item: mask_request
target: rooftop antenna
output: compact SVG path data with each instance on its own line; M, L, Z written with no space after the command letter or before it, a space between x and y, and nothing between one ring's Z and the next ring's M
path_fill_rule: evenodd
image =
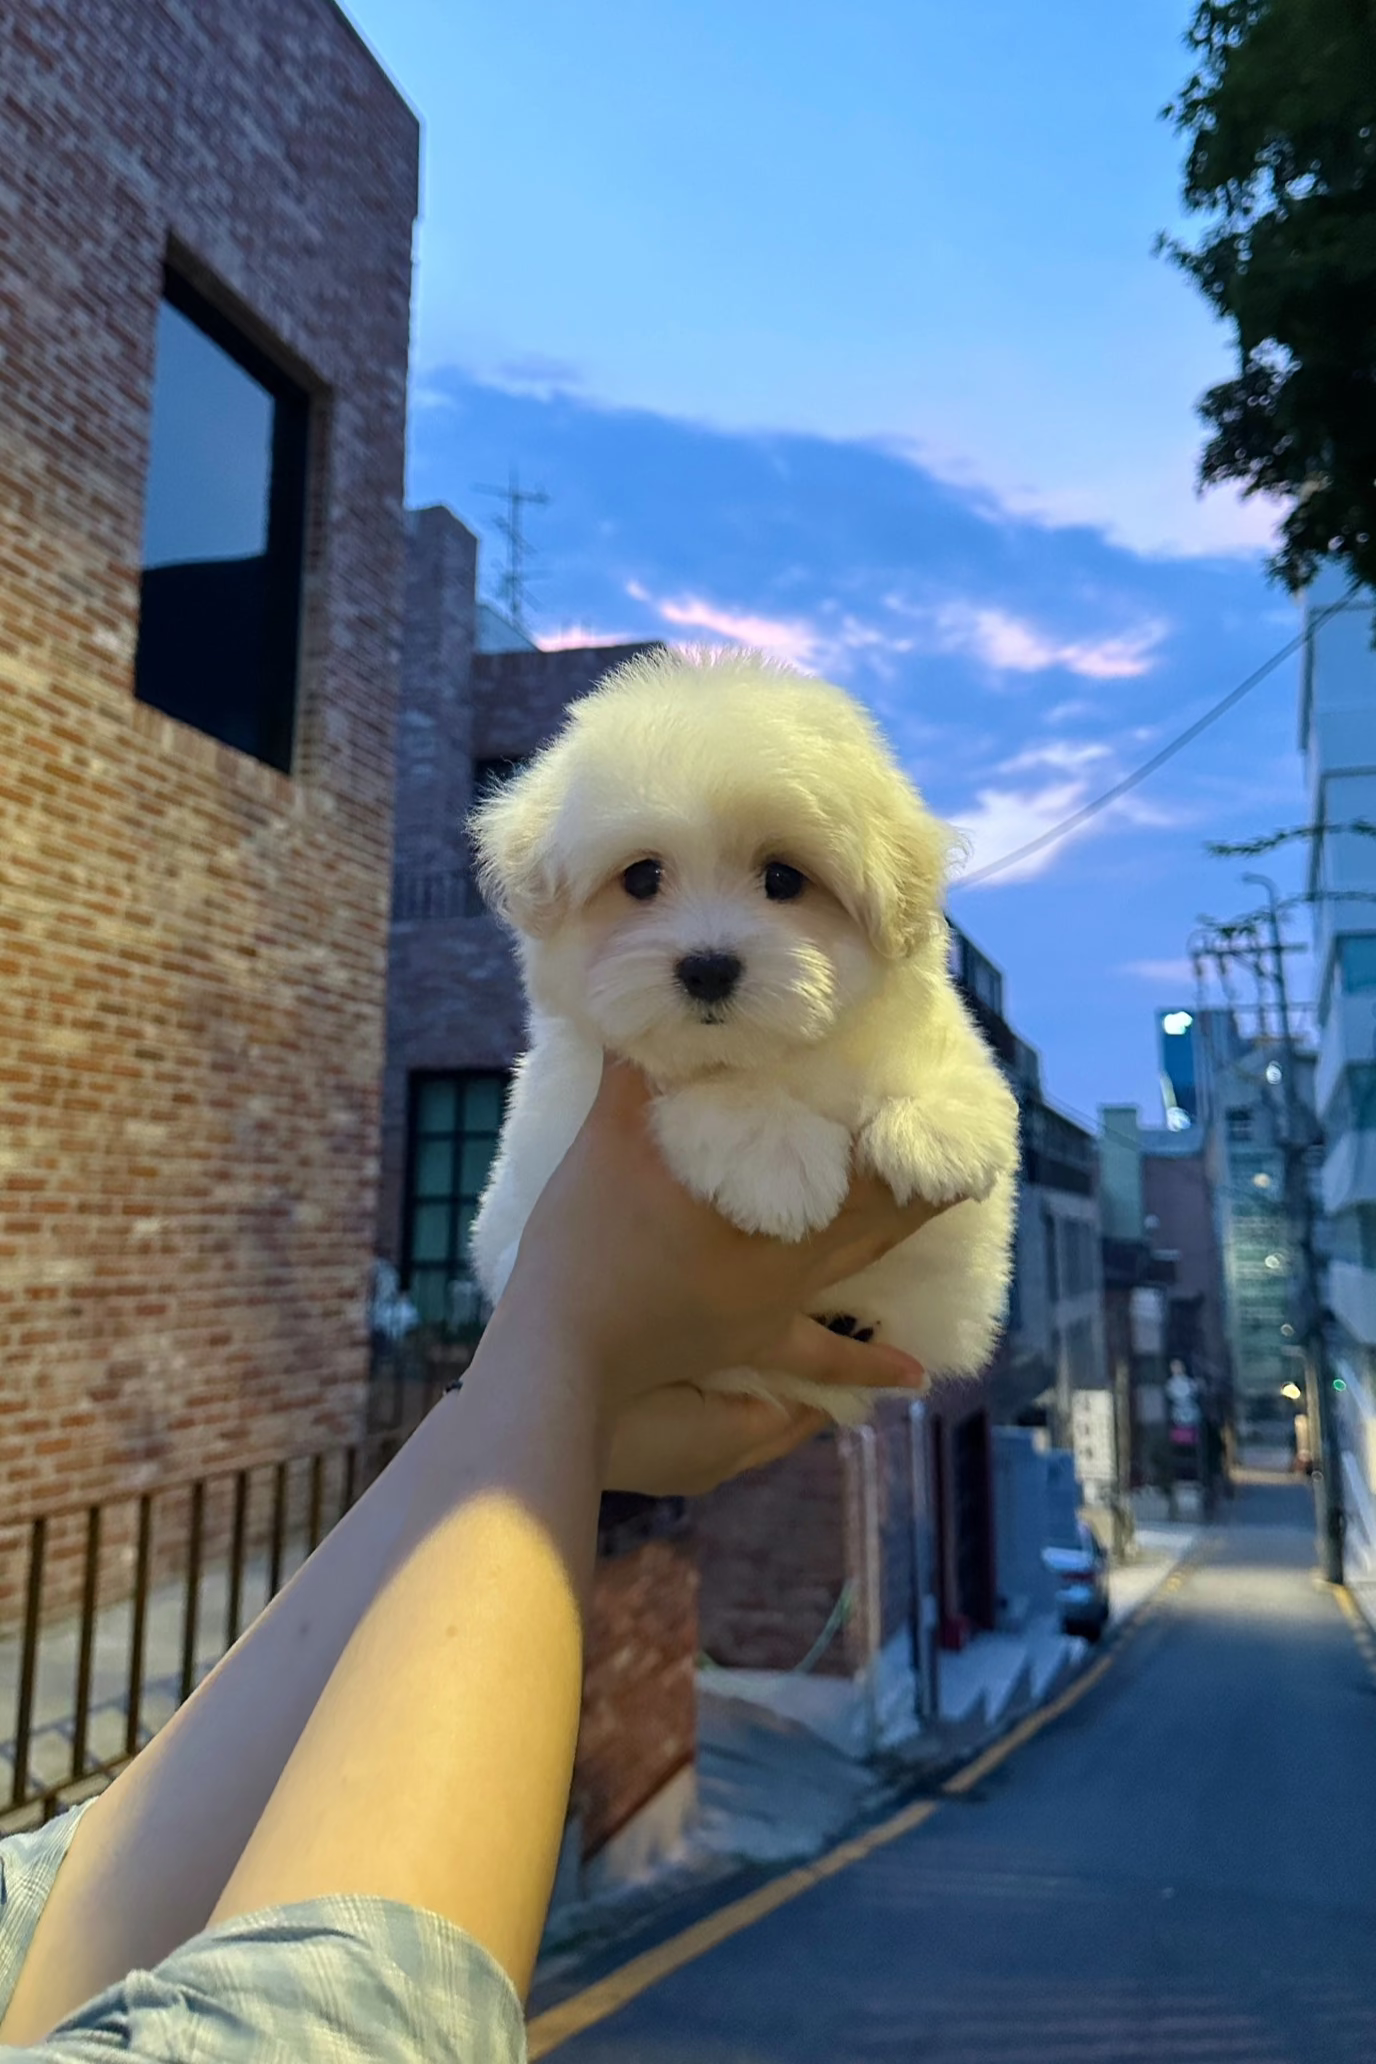
M526 557L535 551L524 535L522 509L525 504L543 505L549 502L550 496L542 490L523 490L519 486L517 469L513 461L507 488L477 485L475 491L498 496L506 502L506 513L495 520L507 541L507 567L499 585L506 615L513 626L522 636L529 636L525 615L527 592Z

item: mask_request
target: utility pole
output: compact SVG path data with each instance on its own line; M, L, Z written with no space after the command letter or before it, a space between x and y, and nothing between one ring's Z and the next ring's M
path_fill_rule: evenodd
M542 490L520 490L516 468L513 461L507 488L476 485L474 491L498 496L507 503L506 515L496 518L497 526L507 540L507 568L499 586L510 622L524 637L529 635L525 619L527 577L524 564L526 556L535 550L525 538L521 511L526 504L545 505L551 498Z
M1115 1441L1114 1534L1115 1557L1120 1564L1128 1561L1135 1544L1135 1526L1131 1495L1133 1419L1130 1358L1126 1352L1115 1355L1113 1370L1113 1388L1116 1437Z
M1344 1573L1344 1526L1342 1460L1324 1323L1318 1258L1315 1243L1314 1207L1307 1169L1308 1130L1299 1093L1291 1027L1276 886L1268 877L1248 873L1242 879L1260 885L1267 892L1282 1046L1286 1118L1285 1158L1286 1192L1292 1238L1298 1245L1301 1264L1301 1342L1305 1365L1320 1571L1328 1582L1341 1585Z

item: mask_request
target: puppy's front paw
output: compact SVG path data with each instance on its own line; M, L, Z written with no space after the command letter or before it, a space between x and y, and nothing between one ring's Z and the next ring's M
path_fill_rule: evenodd
M831 1222L841 1208L850 1180L850 1138L844 1126L816 1114L791 1098L743 1091L720 1084L695 1084L662 1097L653 1107L654 1129L667 1163L682 1183L742 1230L795 1241Z
M828 1316L818 1316L817 1321L828 1330L861 1343L867 1343L873 1340L877 1329L874 1324L863 1325L851 1314L839 1314Z
M1010 1149L1005 1127L992 1125L978 1113L965 1129L943 1123L925 1104L912 1099L894 1099L886 1102L862 1129L857 1140L857 1161L882 1178L901 1205L918 1196L936 1205L965 1200L984 1201L1000 1176L1012 1166L1016 1148Z

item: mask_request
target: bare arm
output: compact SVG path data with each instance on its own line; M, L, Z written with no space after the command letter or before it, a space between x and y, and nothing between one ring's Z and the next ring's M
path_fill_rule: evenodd
M643 1126L644 1090L622 1075L605 1084L593 1116L537 1206L514 1276L460 1395L434 1430L404 1549L350 1641L211 1917L221 1921L263 1906L337 1892L365 1892L418 1904L451 1919L489 1949L524 1995L535 1965L564 1823L580 1711L582 1610L593 1563L597 1501L616 1421L646 1393L732 1366L808 1362L823 1373L921 1375L903 1358L872 1354L795 1315L857 1237L854 1223L833 1227L825 1253L743 1236L669 1180ZM617 1187L618 1245L597 1223ZM895 1207L884 1209L884 1241L899 1237ZM627 1220L653 1200L632 1239ZM909 1206L906 1231L932 1211Z
M401 1550L425 1448L413 1440L351 1509L179 1710L86 1813L58 1874L0 2029L0 2045L36 2042L67 2014L136 1967L150 1968L204 1926L348 1640Z
M796 1248L747 1238L682 1193L659 1164L641 1122L645 1086L612 1070L595 1112L531 1223L517 1277L487 1333L463 1393L445 1402L176 1716L87 1815L58 1876L0 2035L0 2043L29 2042L136 1965L150 1967L214 1919L326 1890L384 1892L456 1917L524 1984L553 1874L578 1717L580 1597L590 1571L599 1480L656 1491L696 1490L793 1446L819 1425L819 1415L695 1392L693 1375L749 1361L847 1384L912 1383L920 1375L906 1359L840 1339L795 1316L825 1284L841 1280L922 1223L925 1206L898 1211L875 1184L859 1184L835 1228ZM501 1841L509 1864L482 1883L463 1858ZM348 1743L349 1784L337 1783L335 1750ZM548 1709L528 1736L521 1699ZM525 1641L522 1616L545 1644ZM610 1457L603 1428L612 1403Z
M593 1564L603 1453L600 1373L545 1328L539 1312L513 1307L497 1316L461 1395L437 1408L401 1554L364 1613L211 1917L213 1923L266 1906L344 1891L390 1897L440 1913L481 1941L524 1993L534 1967L564 1826L581 1700L583 1606Z

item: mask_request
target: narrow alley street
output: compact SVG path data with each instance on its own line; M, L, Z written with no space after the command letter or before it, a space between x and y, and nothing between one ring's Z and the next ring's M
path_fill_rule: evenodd
M1210 1531L1180 1582L1123 1644L1086 1695L966 1792L943 1795L931 1818L719 1943L551 2052L569 2064L1053 2064L1362 2064L1376 2056L1376 1684L1370 1643L1313 1575L1313 1505L1305 1486L1287 1482L1243 1486L1226 1522Z

